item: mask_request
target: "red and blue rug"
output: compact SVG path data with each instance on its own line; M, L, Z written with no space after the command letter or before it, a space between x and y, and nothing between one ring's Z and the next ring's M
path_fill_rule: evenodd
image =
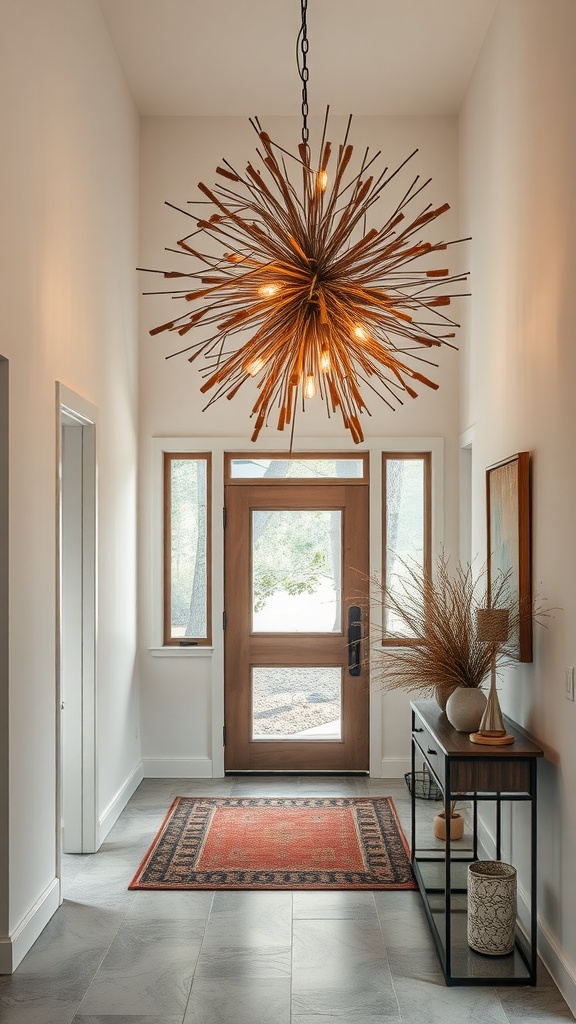
M390 798L229 798L177 797L172 805L155 839L130 885L129 889L176 890L204 889L387 890L416 888L410 864L407 843Z

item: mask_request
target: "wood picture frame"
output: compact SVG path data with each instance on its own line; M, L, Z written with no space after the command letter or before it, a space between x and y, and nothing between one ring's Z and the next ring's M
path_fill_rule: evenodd
M518 603L519 617L518 627L510 638L508 646L513 656L520 662L532 662L532 614L530 471L530 452L520 452L486 469L487 535L487 554L488 588L490 594L491 582L499 572L510 572L510 587Z

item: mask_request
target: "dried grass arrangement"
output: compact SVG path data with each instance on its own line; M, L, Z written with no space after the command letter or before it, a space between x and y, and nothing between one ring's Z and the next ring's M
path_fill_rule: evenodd
M387 689L401 689L436 695L441 707L456 687L479 688L490 672L493 646L479 637L475 612L488 606L488 582L486 565L476 575L471 565L458 563L451 567L449 558L441 551L432 577L427 576L418 564L401 560L402 574L394 589L373 578L379 602L397 616L404 627L401 634L386 634L384 646L378 637L377 650L373 648L372 675ZM509 610L509 638L517 634L521 611L510 587L510 572L490 581L490 607ZM515 662L509 642L496 644L496 663L500 666Z

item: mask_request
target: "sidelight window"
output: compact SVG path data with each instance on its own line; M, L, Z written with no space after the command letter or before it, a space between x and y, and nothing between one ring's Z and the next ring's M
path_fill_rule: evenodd
M431 452L409 453L383 453L383 578L389 590L401 597L403 589L403 580L409 567L418 573L431 574ZM409 642L410 638L405 626L391 608L384 606L383 642L390 644Z
M164 452L164 645L205 645L211 643L210 604L210 530L210 455L206 454Z

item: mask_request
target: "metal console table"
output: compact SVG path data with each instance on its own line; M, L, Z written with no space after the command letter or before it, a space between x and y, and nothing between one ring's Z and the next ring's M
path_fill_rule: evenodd
M506 730L514 736L514 743L507 746L485 746L471 743L467 734L458 732L451 727L445 715L434 701L412 701L412 779L418 763L423 763L442 790L445 806L452 800L463 799L472 803L472 835L467 839L451 842L448 815L446 843L425 847L419 843L415 785L412 786L412 826L411 861L445 976L447 985L535 985L537 958L536 942L537 808L537 758L543 755L542 750L506 720ZM478 804L491 801L495 807L495 829L496 859L501 859L502 807L503 801L529 802L531 835L530 846L530 928L527 936L517 934L515 949L509 956L495 957L475 953L467 944L467 867L470 862L478 859ZM425 824L427 842L433 841L432 823L429 817Z

